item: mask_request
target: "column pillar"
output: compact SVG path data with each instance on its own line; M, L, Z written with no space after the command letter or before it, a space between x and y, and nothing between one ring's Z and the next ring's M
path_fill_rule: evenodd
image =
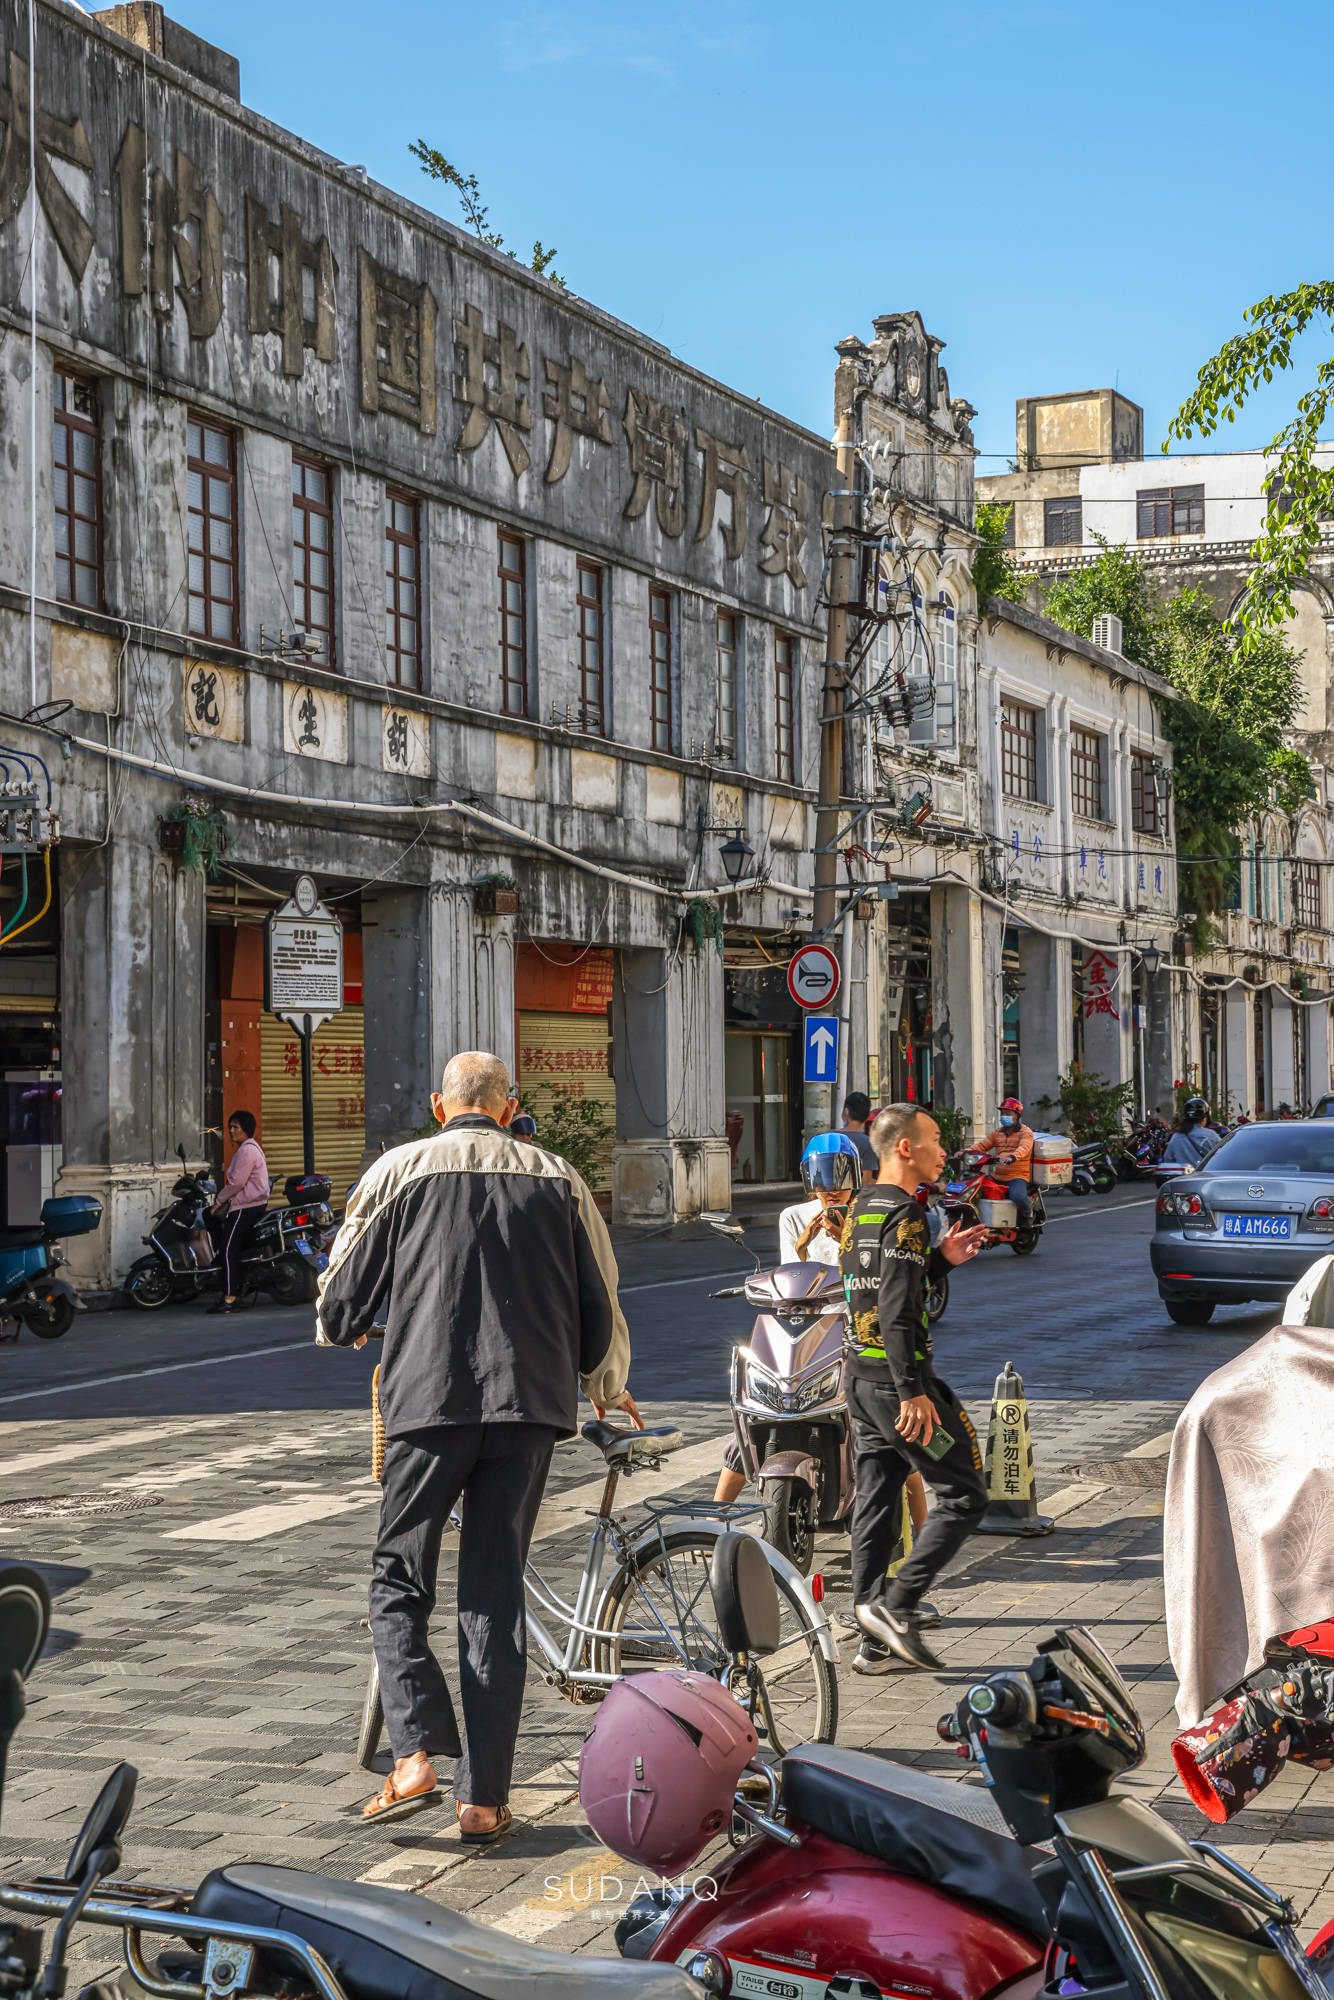
M192 1163L203 1158L204 877L157 851L152 810L145 804L141 826L130 823L102 849L63 851L61 887L63 1156L58 1192L92 1195L104 1204L100 1230L68 1241L73 1281L92 1291L117 1286L142 1250L142 1239L180 1170L174 1149L179 1142Z
M936 1101L962 1109L971 1122L974 1135L987 1132L987 1014L984 991L982 904L973 890L952 884L932 887L931 896L933 1043Z
M1073 1002L1070 942L1021 928L1018 943L1022 990L1020 1002L1020 1038L1021 1092L1027 1111L1035 1112L1040 1099L1048 1099L1053 1107L1058 1107L1060 1078L1068 1071L1073 1053ZM1052 1111L1037 1115L1048 1119Z
M1130 953L1099 945L1098 949L1118 967L1118 975L1110 997L1115 1013L1101 1012L1086 1015L1084 1022L1085 1070L1097 1073L1113 1085L1121 1084L1134 1074L1130 1059L1131 1002Z
M1145 1065L1145 1097L1148 1111L1170 1119L1174 1104L1173 1083L1179 1072L1175 1063L1176 1034L1174 1016L1181 984L1181 975L1173 975L1164 965L1154 976L1142 975L1147 1015L1144 1043Z
M432 1063L431 892L427 887L381 888L362 898L365 1043L365 1166L383 1150L402 1143L430 1120L430 1094L439 1087L440 1070Z
M611 1016L616 1073L617 1139L612 1152L613 1219L621 1223L669 1223L730 1205L730 1152L724 1132L723 962L711 945L697 950L687 944L674 961L660 949L623 950L619 953Z
M1224 1005L1225 1067L1228 1096L1237 1110L1252 1118L1255 1114L1252 996L1246 986L1230 986L1225 990Z
M1328 1003L1306 1008L1306 1024L1307 1068L1306 1091L1308 1101L1313 1105L1331 1088L1331 1031L1330 1008Z
M1293 1036L1293 1006L1287 993L1272 988L1270 1020L1270 1110L1276 1112L1283 1103L1294 1110L1299 1105L1299 1087L1295 1074Z

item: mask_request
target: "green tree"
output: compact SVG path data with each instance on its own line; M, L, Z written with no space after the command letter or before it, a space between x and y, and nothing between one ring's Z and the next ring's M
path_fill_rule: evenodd
M1092 638L1094 617L1110 612L1121 619L1124 656L1153 671L1166 672L1160 617L1147 564L1142 556L1110 543L1095 533L1100 553L1093 562L1057 578L1044 592L1045 615L1067 630Z
M1027 581L1014 564L1006 538L1013 503L978 501L976 508L976 530L980 538L980 545L974 560L973 575L979 610L990 596L1014 602L1023 602Z
M409 150L418 160L427 175L453 187L458 194L467 224L483 242L498 249L504 248L503 236L488 227L488 207L481 202L479 184L475 174L464 175L449 162L440 150L431 146L423 139L409 145ZM534 244L528 267L539 276L544 276L563 289L566 282L550 268L557 254L556 248L546 249L538 239ZM517 253L511 250L506 253L517 260Z
M1320 541L1322 520L1334 510L1334 469L1317 464L1315 450L1334 403L1334 355L1317 363L1314 384L1298 397L1295 413L1270 443L1264 474L1269 484L1265 521L1253 550L1254 566L1241 615L1241 651L1249 656L1262 635L1293 614L1292 591L1305 575L1310 556ZM1334 329L1334 281L1322 281L1258 301L1244 312L1249 329L1229 340L1200 370L1196 387L1170 423L1168 441L1211 436L1223 420L1230 422L1252 394L1278 372L1292 368L1292 344L1314 324L1327 321Z

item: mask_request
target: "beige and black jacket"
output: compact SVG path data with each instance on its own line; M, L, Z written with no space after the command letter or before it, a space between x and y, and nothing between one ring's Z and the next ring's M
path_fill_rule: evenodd
M513 1422L548 1424L567 1436L576 1429L579 1385L600 1406L616 1405L625 1391L629 1364L629 1334L617 1300L618 1273L606 1227L583 1178L561 1157L513 1136L484 1114L456 1117L437 1136L393 1149L368 1170L351 1197L320 1286L316 1339L347 1347L379 1319L386 1324L379 1395L386 1431L392 1437L438 1425Z

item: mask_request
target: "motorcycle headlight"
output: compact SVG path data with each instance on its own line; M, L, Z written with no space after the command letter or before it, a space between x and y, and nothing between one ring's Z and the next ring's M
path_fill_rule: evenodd
M795 1397L788 1400L799 1409L805 1409L829 1399L837 1392L840 1375L840 1364L835 1363L816 1377L801 1386Z
M751 1364L746 1370L746 1391L749 1398L779 1412L785 1407L786 1401L774 1379L768 1376Z

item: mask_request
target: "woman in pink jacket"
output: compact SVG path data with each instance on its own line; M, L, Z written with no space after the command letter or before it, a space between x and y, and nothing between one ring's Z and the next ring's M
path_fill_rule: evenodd
M228 1136L235 1149L221 1190L212 1208L212 1217L219 1223L218 1246L223 1262L224 1296L208 1310L217 1313L230 1313L240 1309L239 1281L243 1252L256 1223L267 1207L270 1193L270 1178L266 1158L255 1136L256 1118L247 1109L234 1110L228 1121Z

